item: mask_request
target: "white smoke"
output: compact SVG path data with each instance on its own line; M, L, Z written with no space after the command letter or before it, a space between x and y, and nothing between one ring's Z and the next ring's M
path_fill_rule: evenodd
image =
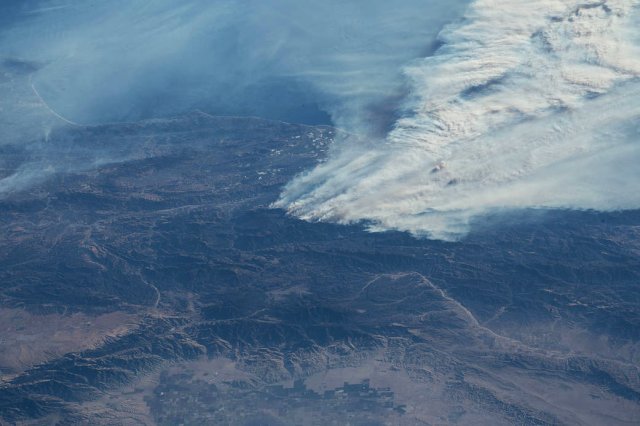
M561 208L610 210L640 208L640 48L640 3L636 0L584 1L569 0L476 0L469 8L463 21L447 27L439 37L444 44L435 55L410 64L404 69L412 91L404 105L405 115L383 141L357 140L336 141L337 148L329 161L290 182L276 205L304 219L349 223L365 221L375 230L396 229L436 238L455 239L467 232L473 219L495 209L532 208Z
M293 0L158 0L153 2L56 0L18 0L0 3L0 144L29 144L31 159L22 169L0 180L0 193L8 193L52 174L87 165L70 163L38 139L57 126L166 116L198 108L217 114L259 115L292 121L305 120L304 109L325 111L334 123L360 136L338 141L329 160L289 184L276 205L304 219L350 223L364 221L373 229L397 229L438 238L456 238L468 231L470 222L488 211L530 207L614 210L638 207L638 129L640 70L638 0L474 0L405 0L328 0L321 2ZM99 152L94 164L111 155Z

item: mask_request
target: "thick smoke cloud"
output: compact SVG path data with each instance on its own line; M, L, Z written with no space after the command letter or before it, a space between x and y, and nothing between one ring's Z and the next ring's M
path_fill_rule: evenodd
M275 204L300 218L344 223L365 222L374 230L397 229L435 238L454 239L466 234L472 222L487 213L524 208L616 209L639 208L640 150L638 124L640 109L640 0L458 0L353 1L247 0L126 1L30 0L0 4L0 119L3 129L0 145L25 146L35 160L0 181L0 195L13 192L55 173L85 166L42 147L51 129L67 126L167 116L197 109L220 115L253 115L298 122L336 124L354 136L336 140L329 160L292 181ZM89 164L123 160L122 156L99 151Z
M640 208L640 49L640 10L638 1L618 0L592 2L550 0L535 2L520 0L477 0L467 10L464 21L448 26L440 35L443 45L436 54L405 67L406 76L411 82L411 95L403 106L406 112L385 139L374 144L352 140L328 162L290 183L277 205L305 219L347 223L366 221L373 230L396 229L436 238L455 239L466 233L474 219L489 212L523 208L560 208L610 210Z

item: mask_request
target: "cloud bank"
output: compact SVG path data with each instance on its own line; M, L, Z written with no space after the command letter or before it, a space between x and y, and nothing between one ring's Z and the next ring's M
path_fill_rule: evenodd
M555 208L612 210L640 208L640 2L631 0L588 1L548 0L534 2L523 0L476 0L466 11L464 19L445 28L439 36L443 44L434 55L413 62L404 67L411 91L402 106L404 114L384 139L375 141L353 139L337 142L338 147L329 161L290 182L276 205L303 219L344 223L367 222L372 230L396 229L434 238L455 239L467 233L473 220L489 212L521 208Z

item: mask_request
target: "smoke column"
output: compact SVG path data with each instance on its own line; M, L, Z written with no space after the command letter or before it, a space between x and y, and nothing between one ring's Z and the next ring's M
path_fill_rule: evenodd
M435 54L404 67L411 90L403 105L404 114L385 138L375 141L343 140L330 160L291 182L276 205L304 219L345 223L366 222L372 230L396 229L434 238L455 239L465 235L474 220L489 212L523 208L554 208L611 210L640 208L640 96L639 6L637 1L617 0L594 2L561 1L477 0L471 5L460 22L449 25L439 34L442 45Z

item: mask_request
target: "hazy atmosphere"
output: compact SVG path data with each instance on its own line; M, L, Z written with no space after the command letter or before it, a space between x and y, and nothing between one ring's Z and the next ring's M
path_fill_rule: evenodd
M236 425L241 426L640 425L640 0L0 0L0 425Z

